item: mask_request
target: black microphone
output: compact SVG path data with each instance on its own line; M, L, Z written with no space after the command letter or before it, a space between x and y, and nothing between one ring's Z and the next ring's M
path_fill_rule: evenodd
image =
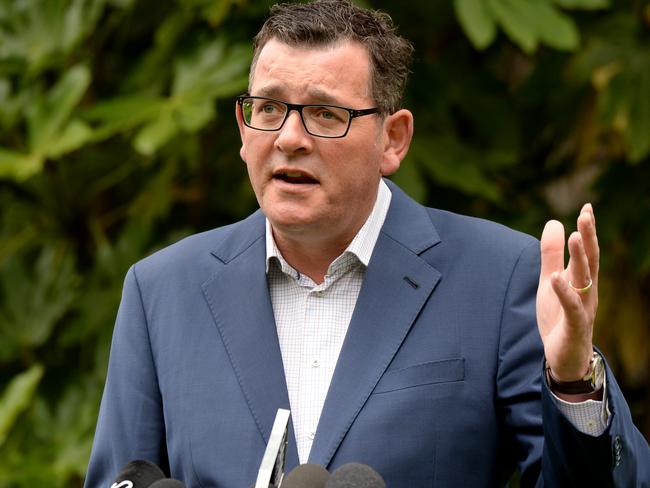
M302 464L293 469L283 480L280 485L280 488L324 488L329 476L328 471L320 465L316 464Z
M156 481L148 488L186 488L182 482L175 479L164 479Z
M377 472L367 465L355 463L350 463L342 466L332 473L324 487L327 488L387 488L383 478Z
M166 476L159 467L149 461L143 460L136 460L128 463L117 476L110 488L147 488L153 483L158 480L162 479Z

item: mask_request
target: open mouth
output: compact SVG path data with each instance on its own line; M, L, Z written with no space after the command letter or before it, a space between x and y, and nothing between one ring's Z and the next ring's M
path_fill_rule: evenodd
M279 172L274 174L272 178L277 179L293 184L315 184L319 182L312 177L308 175L301 172L295 171L288 171L286 172Z

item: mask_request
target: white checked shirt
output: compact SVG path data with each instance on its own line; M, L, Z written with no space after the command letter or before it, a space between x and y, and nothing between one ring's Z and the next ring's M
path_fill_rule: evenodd
M266 269L270 293L284 367L300 464L307 463L325 399L372 253L389 208L392 194L382 179L379 185L377 200L368 218L346 250L330 264L323 283L318 284L289 265L282 256L273 239L270 222L266 220ZM569 404L558 399L559 408L580 431L594 435L603 432L607 421L600 416L603 402L590 401L579 404Z
M346 250L330 264L324 281L319 285L290 266L281 255L272 237L270 222L266 221L267 275L287 384L294 428L300 463L306 463L309 455L326 395L359 293L368 264L391 201L391 193L386 184L381 180L376 202L368 218Z

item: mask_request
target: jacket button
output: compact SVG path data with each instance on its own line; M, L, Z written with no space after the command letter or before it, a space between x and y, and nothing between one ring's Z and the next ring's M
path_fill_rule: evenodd
M621 454L622 448L620 436L615 436L614 441L613 449L614 459L614 467L618 467L620 465L621 461Z

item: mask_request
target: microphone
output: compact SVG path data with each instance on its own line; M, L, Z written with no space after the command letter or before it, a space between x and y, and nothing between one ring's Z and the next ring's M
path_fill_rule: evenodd
M186 488L182 482L175 479L162 479L154 482L149 488Z
M166 476L159 467L149 461L143 460L136 460L128 463L117 476L110 488L147 488L153 483L158 480L162 479Z
M387 488L383 478L377 472L367 465L355 463L350 463L342 466L332 473L324 487L327 488Z
M286 475L279 488L324 488L329 476L328 471L320 465L316 464L304 464L298 466Z

